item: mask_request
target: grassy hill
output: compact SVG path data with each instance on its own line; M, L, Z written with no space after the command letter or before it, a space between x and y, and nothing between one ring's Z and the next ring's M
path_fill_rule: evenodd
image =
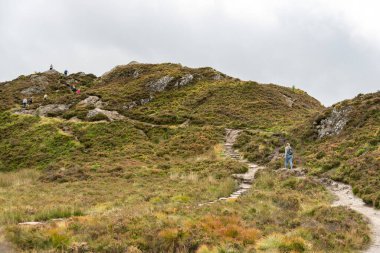
M337 180L348 183L353 186L353 191L367 203L380 209L380 180L379 176L380 162L380 92L370 94L359 95L353 99L340 102L324 110L311 118L308 123L300 127L297 131L297 139L302 139L298 146L303 152L304 163L311 168L311 174L325 175ZM321 133L326 135L321 136Z
M246 165L225 157L223 146L226 128L246 128L238 144L246 154L254 154L248 159L264 163L274 154L292 129L324 109L319 102L302 91L275 85L241 81L209 68L192 69L176 64L141 64L135 63L117 67L100 77L89 74L77 73L66 77L55 71L37 73L0 84L0 147L4 152L0 152L0 224L4 226L7 238L23 251L52 252L205 252L347 252L364 247L368 242L368 227L359 215L344 208L328 206L332 198L322 186L306 178L297 178L268 171L261 172L249 193L236 201L218 202L212 206L199 204L229 195L237 186L232 174L247 171ZM26 109L21 108L21 98L33 96L33 103ZM38 226L18 225L27 221L45 222ZM69 87L74 84L81 90L80 94L73 93Z

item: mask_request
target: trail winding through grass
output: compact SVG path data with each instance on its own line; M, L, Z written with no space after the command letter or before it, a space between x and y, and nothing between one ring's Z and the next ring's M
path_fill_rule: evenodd
M366 217L371 225L372 233L372 243L369 248L363 251L365 253L380 253L380 211L376 210L372 207L365 204L362 199L358 198L353 194L351 186L328 179L320 179L318 181L324 184L331 193L336 196L336 199L331 206L345 206L361 214ZM233 176L241 181L237 190L228 197L218 199L221 200L225 200L233 198L237 198L251 187L256 173L258 170L263 168L242 158L238 152L233 149L233 146L241 130L230 129L226 129L226 134L225 151L226 155L235 160L247 163L250 169L244 174L234 174ZM305 174L301 170L300 175ZM217 201L213 201L208 203L213 203Z
M3 229L0 226L0 253L13 253L15 252L7 242L5 241Z
M255 177L256 172L261 169L264 169L256 164L250 163L242 157L238 152L234 150L233 146L241 130L230 129L226 129L225 145L225 155L230 158L238 161L246 163L248 166L248 171L244 173L240 174L233 174L232 176L239 181L239 185L235 191L227 197L222 197L213 201L208 202L199 204L198 206L201 206L215 203L219 201L223 201L232 199L236 199L249 190L252 186L253 181Z
M357 197L353 194L351 186L328 179L322 179L323 182L327 187L337 198L333 203L333 206L345 206L360 213L368 219L371 225L372 233L372 243L368 249L362 252L369 253L380 253L380 211L376 210L373 208L365 204L362 199Z

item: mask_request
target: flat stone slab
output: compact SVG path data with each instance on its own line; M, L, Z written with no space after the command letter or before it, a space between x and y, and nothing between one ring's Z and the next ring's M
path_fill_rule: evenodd
M32 226L44 225L46 223L40 222L30 221L32 222L25 222L19 223L19 225Z

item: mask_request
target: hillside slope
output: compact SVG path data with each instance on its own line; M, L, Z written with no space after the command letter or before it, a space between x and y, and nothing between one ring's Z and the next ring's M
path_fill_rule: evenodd
M380 171L380 92L369 94L359 95L355 98L350 100L346 100L336 104L311 118L308 123L297 130L296 139L302 139L306 141L299 143L298 148L303 151L303 157L304 161L311 169L311 173L321 175L325 175L337 180L348 183L353 186L353 191L367 203L380 209L380 180L379 175Z
M319 102L302 91L279 86L240 81L210 68L191 69L177 64L141 64L135 63L116 67L99 78L90 74L78 73L65 76L53 70L26 76L0 84L0 147L4 152L0 152L0 222L7 239L24 252L221 252L350 252L364 247L368 242L368 228L364 220L355 212L339 207L330 207L331 196L322 186L308 179L266 171L259 172L251 189L242 197L232 201L219 201L212 206L199 204L228 196L236 190L237 184L231 175L246 172L247 166L228 157L224 149L226 128L246 128L241 139L251 135L255 137L244 153L252 153L251 160L259 160L260 154L266 159L276 150L287 133L307 118L324 109ZM21 99L33 96L33 103L26 108L21 108ZM73 85L81 90L80 95L71 91ZM38 225L19 224L30 221L39 221Z

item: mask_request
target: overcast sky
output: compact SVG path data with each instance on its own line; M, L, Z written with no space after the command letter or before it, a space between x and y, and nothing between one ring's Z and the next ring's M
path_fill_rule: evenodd
M71 72L83 71L100 75L116 65L125 64L133 60L145 63L173 62L193 67L210 66L227 74L245 80L252 80L264 83L273 83L301 88L327 105L352 97L360 93L379 91L380 82L380 1L354 0L191 0L0 0L0 81L11 80L22 74L29 74L35 71L45 71L52 62L57 70L67 69Z

